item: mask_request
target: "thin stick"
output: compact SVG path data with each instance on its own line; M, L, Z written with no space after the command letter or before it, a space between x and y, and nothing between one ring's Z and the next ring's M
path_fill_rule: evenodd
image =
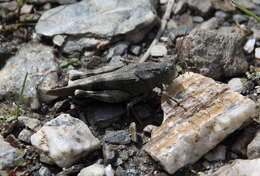
M173 6L175 2L175 0L168 0L167 7L164 15L162 19L160 28L155 38L152 42L151 44L144 55L143 55L139 61L139 63L145 62L148 58L150 56L150 52L153 46L158 42L166 27L168 21L170 17Z

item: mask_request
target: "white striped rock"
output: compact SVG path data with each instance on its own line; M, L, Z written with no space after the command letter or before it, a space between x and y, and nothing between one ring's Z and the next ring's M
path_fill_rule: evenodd
M54 119L48 122L36 133L31 137L31 141L32 145L36 147L40 152L40 153L44 153L48 155L48 157L52 159L58 166L63 167L69 167L76 161L84 157L91 152L99 148L100 146L100 141L96 138L93 135L86 124L80 120L72 117L68 114L62 114Z
M173 174L179 169L188 164L194 163L230 134L240 127L244 122L249 121L256 113L256 104L251 100L241 95L230 90L226 84L222 84L216 83L213 79L194 73L189 72L182 75L175 79L171 85L166 89L167 97L166 96L162 98L162 108L164 112L164 120L161 126L152 132L152 136L151 141L144 146L144 150L154 159L160 163L168 173ZM180 105L178 105L173 99L177 99Z

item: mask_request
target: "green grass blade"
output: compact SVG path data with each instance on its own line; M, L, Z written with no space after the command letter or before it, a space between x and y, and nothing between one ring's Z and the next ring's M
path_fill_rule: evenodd
M75 64L80 62L81 61L77 58L72 58L70 61L66 62L60 64L60 68L63 68L61 69L66 68L70 65Z
M244 7L233 0L232 1L232 2L235 6L235 7L239 9L248 15L254 17L259 23L260 21L260 17L255 14Z
M23 82L22 86L19 93L19 105L22 105L24 102L24 92L26 81L28 76L28 72L26 72Z

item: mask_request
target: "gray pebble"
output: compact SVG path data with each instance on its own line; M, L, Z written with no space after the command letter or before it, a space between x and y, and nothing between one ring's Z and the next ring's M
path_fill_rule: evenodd
M110 146L106 144L104 144L102 149L104 160L104 162L108 164L109 163L113 163L116 158L116 154Z
M23 129L20 133L19 132L18 139L29 144L30 144L30 139L33 134L33 132L32 131L27 129Z
M18 153L16 148L12 147L9 143L5 141L3 137L0 134L0 170L3 170L11 168L16 166L21 160L21 158Z
M140 55L142 47L138 45L132 45L130 48L131 53L133 53L135 55Z
M169 31L169 35L172 41L173 39L173 42L176 38L184 35L189 34L189 33L192 29L192 26L186 25L182 25L184 26L179 26L170 30Z
M39 171L39 176L51 176L52 174L50 170L46 167L41 167Z
M228 14L222 11L216 11L214 15L216 17L221 18L225 18L229 15Z
M234 15L233 16L233 20L239 22L239 23L243 23L248 21L248 17L244 16L245 15L236 14Z
M126 130L121 130L119 131L106 131L106 133L104 137L104 141L112 144L121 144L125 145L126 144L130 144L131 142L130 135L129 137L129 132Z
M192 17L193 22L198 23L202 23L204 20L204 18L200 16L196 16Z
M167 55L167 47L166 49L165 45L161 44L156 44L158 45L153 46L150 53L151 53L151 56L157 57L161 57Z

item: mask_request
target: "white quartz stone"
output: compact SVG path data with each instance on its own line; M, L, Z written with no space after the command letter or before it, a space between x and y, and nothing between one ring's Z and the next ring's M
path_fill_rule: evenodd
M103 165L99 164L94 164L92 165L82 169L78 175L79 176L105 176L105 167Z
M242 92L244 88L244 84L242 79L238 78L235 78L231 79L228 83L228 85L232 91L240 93Z
M100 147L100 143L98 139L94 137L86 124L80 120L76 118L74 118L67 114L62 114L54 119L48 122L36 133L31 137L31 141L32 145L36 147L40 152L45 153L60 167L69 167L76 161L85 156L91 152L99 148Z
M151 132L157 128L157 126L152 125L148 125L142 130L147 133L153 133Z
M260 48L256 48L255 51L255 57L256 59L260 59Z
M254 51L255 42L256 44L256 40L254 37L253 39L249 39L246 43L244 47L244 50L248 53L252 53L253 49Z
M161 57L167 55L167 47L166 49L165 45L161 44L158 44L156 45L151 48L151 56L157 57Z
M53 39L53 43L58 46L62 46L64 44L66 37L67 36L61 35L55 35Z
M114 176L114 174L115 174L113 169L112 169L111 165L108 165L105 169L105 176Z
M92 165L82 169L78 175L79 176L114 176L114 174L115 174L113 169L112 169L111 165L108 165L106 168L104 165L98 164L94 164Z
M208 175L206 176L259 176L260 170L260 159L255 159L253 160L236 160L230 164L224 166L220 168L215 172Z
M168 1L169 0L160 0L160 4L166 4Z
M242 126L246 122L256 115L256 104L250 99L230 90L226 84L222 84L216 83L213 79L194 73L188 72L176 78L170 86L166 89L166 96L162 96L162 108L164 112L164 120L161 126L155 130L152 131L152 136L151 141L144 146L144 150L154 159L160 163L169 174L173 174L179 169L188 164L194 163L229 135ZM174 100L178 100L177 104Z

